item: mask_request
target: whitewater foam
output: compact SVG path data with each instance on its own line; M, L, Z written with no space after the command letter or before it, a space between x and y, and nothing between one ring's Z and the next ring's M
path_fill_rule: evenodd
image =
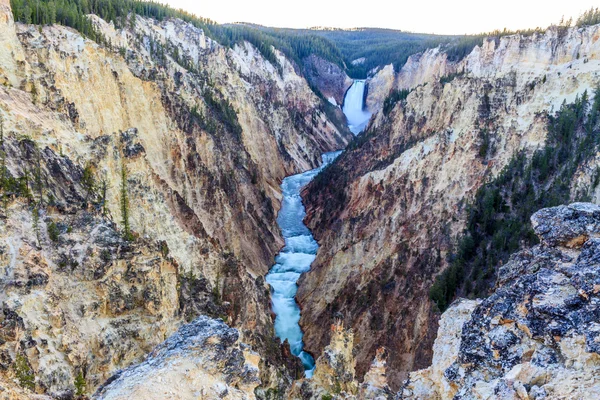
M285 246L275 258L275 263L265 278L271 287L271 293L272 309L276 316L275 323L275 332L282 342L286 339L290 345L291 352L300 358L304 366L306 377L311 377L314 369L315 362L312 356L303 350L303 333L299 325L300 315L300 310L295 298L297 291L297 282L302 273L309 271L310 267L316 256L318 245L308 228L304 225L303 220L306 214L300 193L303 187L311 181L323 168L334 160L342 151L323 154L322 158L323 162L321 167L299 174L287 177L283 181L281 186L283 194L282 205L277 220L285 241Z

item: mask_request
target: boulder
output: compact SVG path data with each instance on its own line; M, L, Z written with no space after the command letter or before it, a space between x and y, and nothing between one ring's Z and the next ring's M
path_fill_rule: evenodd
M247 346L239 342L239 332L235 329L231 328L221 321L202 316L190 323L183 326L174 334L152 351L143 362L118 372L97 390L93 398L106 400L127 399L195 399L199 398L254 399L254 389L260 384L258 364L259 357Z
M590 203L572 203L574 204L543 209L535 213L531 218L531 222L534 230L542 243L548 246L561 246L569 248L579 248L587 241L590 236L600 233L600 206Z

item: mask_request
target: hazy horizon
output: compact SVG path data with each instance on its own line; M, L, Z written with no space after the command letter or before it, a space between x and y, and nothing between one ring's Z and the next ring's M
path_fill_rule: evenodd
M352 2L336 0L327 1L307 0L303 2L284 2L272 0L256 0L252 2L236 0L201 3L189 0L164 0L167 4L213 20L219 23L249 23L272 27L302 29L319 27L349 29L358 28L379 28L444 35L449 34L474 34L504 29L515 30L520 29L545 28L560 21L562 17L576 19L579 15L590 8L599 6L597 1L590 0L554 1L532 0L528 1L516 0L506 0L500 5L482 6L480 1L468 0L458 0L451 2L440 0L421 1L400 6L397 1L375 0L368 3L368 7L350 6Z

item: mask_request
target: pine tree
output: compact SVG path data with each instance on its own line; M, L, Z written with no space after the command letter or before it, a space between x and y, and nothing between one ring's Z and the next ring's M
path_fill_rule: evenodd
M0 114L0 187L2 199L2 206L5 218L8 216L8 200L9 196L8 189L8 173L6 165L6 156L4 142L4 123L3 118Z
M86 192L85 202L86 206L91 197L92 198L95 197L96 189L96 183L94 173L94 169L90 162L85 167L82 174L81 183Z
M43 201L43 183L42 179L41 156L41 150L36 146L36 155L34 173L34 183L35 191L37 191L38 197L38 204L43 207L44 202Z
M87 384L82 371L80 371L77 376L75 380L74 385L76 389L76 393L74 393L78 396L84 396L86 392L86 388Z
M127 182L127 171L125 161L123 158L121 168L121 198L120 200L123 230L123 236L125 240L130 241L133 239L132 234L130 229L129 216L129 204Z
M40 237L39 220L39 203L35 201L34 206L32 212L33 224L33 228L35 235L37 243L37 246L40 247L41 243Z
M216 281L215 286L213 289L213 294L214 298L217 303L217 304L221 304L221 291L220 284L221 276L220 269L217 273Z
M130 29L134 29L136 24L136 16L135 12L133 12L130 14L129 25Z
M31 93L32 97L32 100L33 104L37 104L38 98L38 93L37 88L35 83L32 83Z
M103 217L106 217L108 213L107 196L108 185L106 176L104 177L101 182L100 191L101 191L101 195L102 213Z

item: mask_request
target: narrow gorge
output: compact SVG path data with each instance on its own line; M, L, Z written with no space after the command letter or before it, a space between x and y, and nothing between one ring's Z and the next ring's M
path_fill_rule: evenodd
M277 221L286 244L275 259L276 263L270 270L266 277L266 281L271 287L271 299L275 316L275 332L280 339L289 343L291 353L300 358L305 370L305 376L310 378L313 374L315 365L314 358L303 350L304 345L302 340L303 334L299 325L300 317L300 309L296 301L297 282L302 274L309 271L318 251L318 245L310 231L304 224L306 214L301 195L302 189L317 175L340 155L342 151L323 153L322 165L318 168L285 178L281 186L283 198ZM365 81L357 80L352 85L345 95L343 110L348 122L349 129L355 134L360 133L369 121L371 114L364 110Z

